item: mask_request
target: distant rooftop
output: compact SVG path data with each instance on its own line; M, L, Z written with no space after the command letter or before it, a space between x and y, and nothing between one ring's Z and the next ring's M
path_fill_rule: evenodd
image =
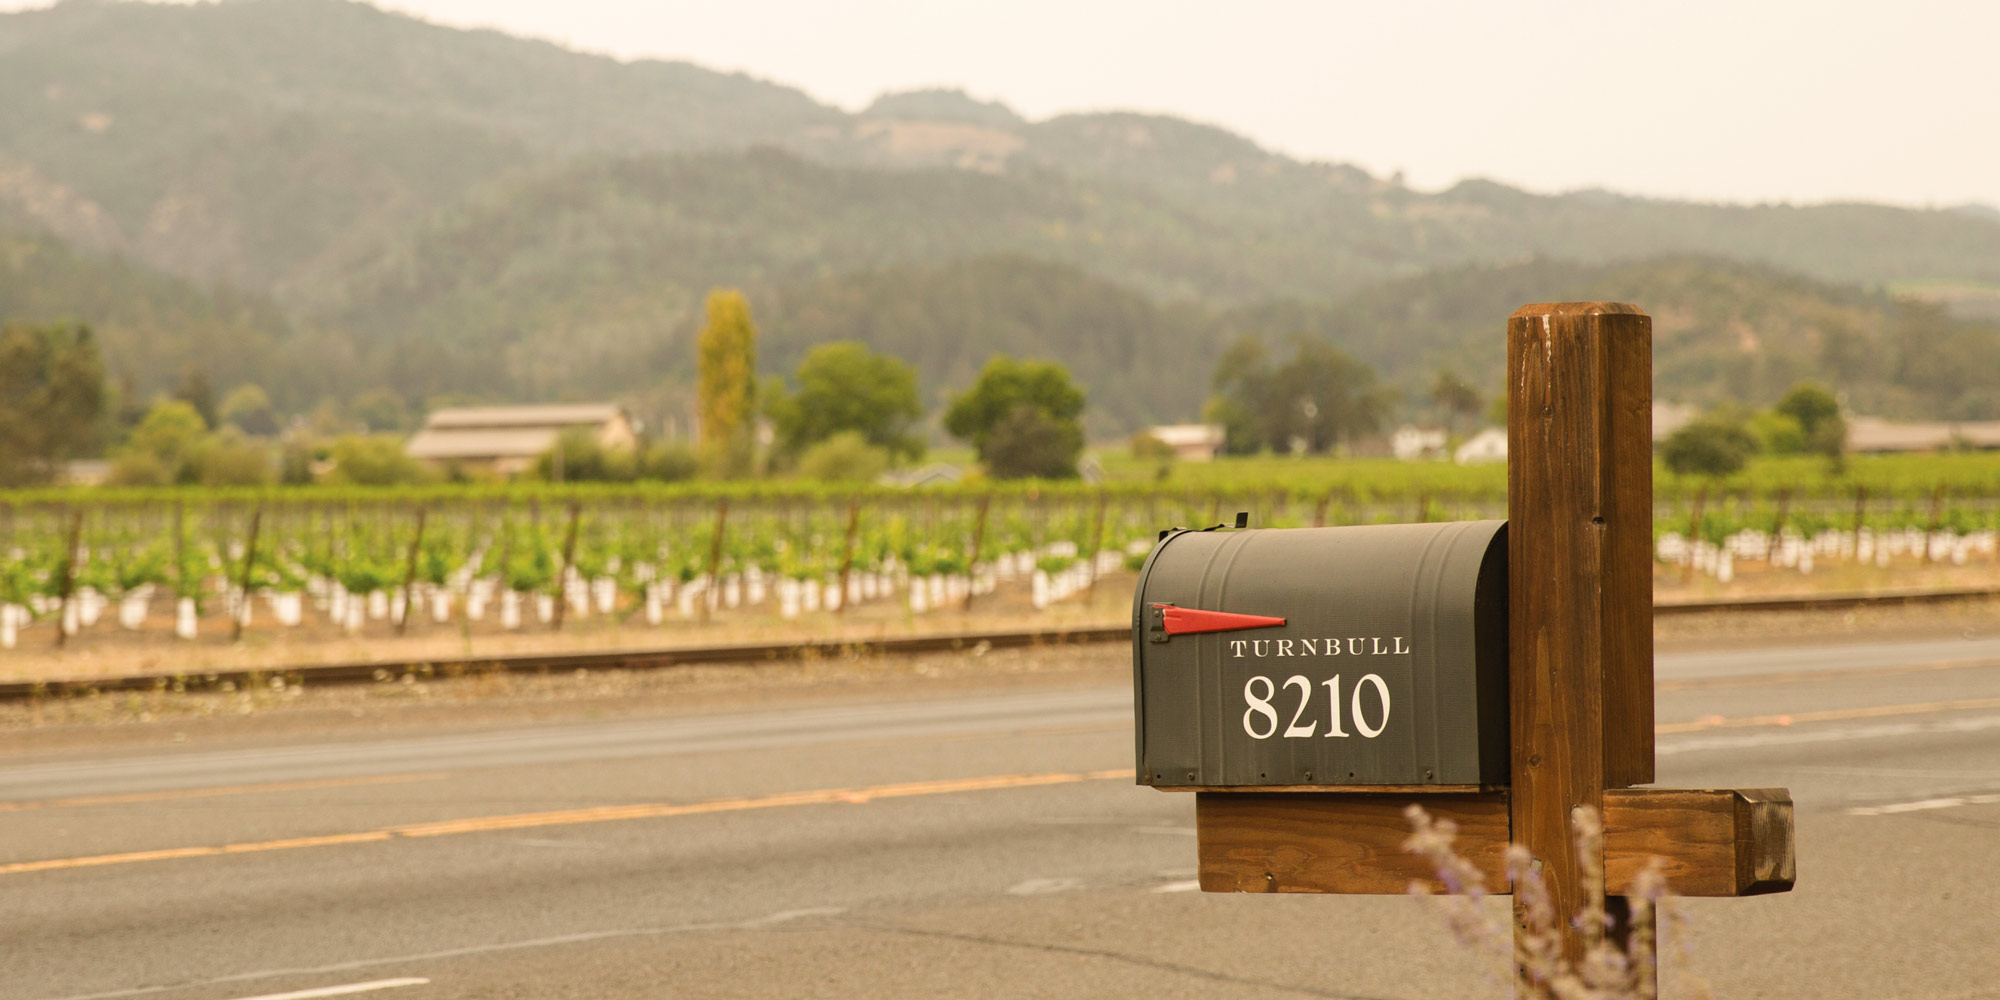
M578 404L561 404L439 409L429 415L425 424L426 429L444 429L563 428L572 426L604 423L622 416L622 408L615 404L603 403L582 403Z

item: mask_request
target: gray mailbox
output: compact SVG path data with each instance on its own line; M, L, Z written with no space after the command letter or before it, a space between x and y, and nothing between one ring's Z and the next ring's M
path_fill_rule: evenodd
M1504 520L1322 528L1177 531L1164 536L1141 569L1133 608L1139 781L1161 787L1222 787L1506 784L1508 779L1507 578Z

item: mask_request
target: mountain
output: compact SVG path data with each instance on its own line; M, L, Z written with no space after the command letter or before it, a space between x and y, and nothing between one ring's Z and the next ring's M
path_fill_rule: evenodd
M448 395L522 401L615 395L656 414L676 412L688 390L697 307L709 286L743 286L767 326L767 368L781 368L817 339L857 336L916 359L933 397L960 386L992 351L1052 354L1092 388L1097 433L1193 415L1220 346L1239 330L1324 333L1365 356L1419 397L1424 373L1445 364L1493 375L1485 329L1520 302L1581 295L1631 298L1659 311L1663 386L1698 397L1760 397L1798 371L1876 384L1884 408L1978 410L1978 399L1895 388L1922 364L1886 374L1830 367L1842 327L1891 352L1908 309L1874 290L1946 289L1967 303L2000 286L2000 217L1981 207L1923 211L1867 205L1709 205L1586 192L1540 196L1481 179L1426 193L1343 164L1299 162L1211 124L1114 111L1029 120L1003 105L943 89L887 95L854 115L781 85L677 62L612 60L495 32L448 29L345 0L239 0L189 5L67 0L0 20L0 231L79 278L0 300L0 316L137 310L168 325L106 340L112 366L148 381L193 364L219 385L254 379L292 410L387 384L413 403ZM185 302L163 313L133 303Z
M1653 316L1655 397L1708 406L1724 403L1770 404L1795 382L1809 378L1836 387L1854 411L1910 418L2000 419L2000 395L1992 376L2000 370L2000 322L1956 319L1941 305L1854 286L1827 283L1759 265L1717 258L1671 257L1596 265L1541 258L1507 265L1452 268L1379 286L1331 303L1266 303L1220 315L1212 341L1223 342L1245 334L1310 336L1331 340L1386 372L1403 387L1406 403L1423 405L1432 374L1450 368L1494 395L1504 388L1504 318L1521 304L1534 301L1621 301L1639 304Z
M120 259L81 254L49 236L0 231L0 321L34 323L78 321L91 325L114 378L146 396L176 382L190 369L203 371L211 381L225 387L244 381L260 381L285 398L310 401L314 371L340 350L339 342L299 337L283 313L267 299L222 288L206 288Z

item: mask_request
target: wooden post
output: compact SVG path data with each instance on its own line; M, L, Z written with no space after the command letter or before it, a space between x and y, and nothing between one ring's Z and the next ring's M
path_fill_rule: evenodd
M1098 576L1096 566L1098 556L1102 548L1104 529L1109 496L1106 491L1100 490L1096 509L1091 549L1088 557L1089 579L1085 589L1084 602L1087 608L1093 597Z
M184 501L176 499L173 510L175 596L177 600L187 592L187 582L184 578L186 562L185 554L184 513Z
M850 504L843 545L841 566L839 574L839 603L835 613L844 616L849 606L849 583L852 567L860 513L860 505L858 501L850 501Z
M1329 490L1319 500L1316 506L1312 527L1326 527L1328 512L1333 496L1333 491Z
M411 614L414 581L417 571L418 561L426 525L427 507L418 506L414 534L408 551L405 578L402 590L403 595L402 612L396 623L396 633L400 635L404 634Z
M969 576L976 578L976 566L982 554L984 536L992 495L988 493L982 495L977 508L977 512L967 570ZM968 586L963 606L965 610L970 610L975 595L973 587Z
M1769 552L1771 560L1775 560L1777 549L1777 544L1787 523L1792 495L1792 490L1787 487L1779 489L1778 502L1778 510L1771 530L1772 542Z
M251 598L250 591L251 579L254 569L263 509L261 503L253 512L246 540L245 553L237 588L241 601L247 604ZM240 642L243 630L243 608L238 606L232 625L232 642Z
M1650 562L1651 478L1651 322L1641 309L1620 303L1557 303L1525 306L1509 320L1509 637L1512 758L1510 807L1512 836L1538 860L1559 920L1578 912L1584 900L1572 815L1581 806L1604 812L1604 791L1653 781L1654 733ZM1585 926L1569 930L1564 946L1574 958L1601 929ZM1516 903L1517 939L1526 916Z
M1694 572L1695 562L1693 553L1694 548L1700 537L1708 488L1708 484L1705 480L1699 487L1691 510L1687 541L1687 561L1683 569L1682 580L1683 584L1691 582Z
M59 608L57 617L56 644L59 649L65 645L67 637L66 625L74 586L75 568L79 553L83 516L83 510L79 507L72 511L64 556L58 581Z
M705 623L709 618L712 610L719 601L721 585L719 573L728 508L728 500L724 498L718 501L717 511L708 564L708 585L701 602L701 618Z
M580 503L572 501L569 507L569 518L561 565L558 570L552 626L552 630L560 631L563 627L568 599L567 586L574 555L580 517Z

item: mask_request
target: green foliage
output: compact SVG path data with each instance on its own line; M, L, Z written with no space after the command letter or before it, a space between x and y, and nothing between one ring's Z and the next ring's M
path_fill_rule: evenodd
M605 447L591 428L579 427L563 431L549 449L537 458L535 468L537 478L550 482L629 482L639 475L638 457L629 449Z
M1748 418L1744 425L1763 452L1784 455L1798 454L1805 451L1807 439L1805 431L1793 416L1775 411L1759 411Z
M89 327L60 325L38 328L16 324L0 325L0 488L50 482L66 460L92 453L106 401L104 366Z
M197 445L192 460L197 481L204 486L255 486L272 482L277 471L272 450L268 445L245 437L242 432L230 427L220 432L204 436Z
M1815 383L1801 382L1793 387L1774 407L1774 412L1788 417L1798 424L1803 439L1798 450L1825 456L1837 462L1845 451L1846 426L1838 400L1831 391Z
M756 371L756 333L744 295L736 289L712 289L707 297L707 319L698 340L697 402L700 420L700 447L705 460L713 464L719 475L736 476L749 472L755 407Z
M373 433L388 433L408 431L412 426L411 415L407 404L401 395L386 387L378 387L364 391L356 396L349 409L353 416L360 421L367 431Z
M194 405L179 399L161 398L152 405L113 461L112 478L114 483L126 485L184 484L198 482L200 477L199 458L207 436L207 426Z
M190 366L184 373L181 379L172 391L171 398L187 404L200 416L204 429L213 429L219 426L219 417L213 389L206 375L199 368Z
M807 448L799 462L799 472L806 477L827 482L870 483L879 478L890 466L891 456L888 450L873 443L858 431L844 430Z
M640 478L667 483L674 483L694 478L699 470L699 457L693 449L680 442L659 442L646 448L640 466Z
M1033 405L1022 402L991 428L982 450L983 459L990 475L997 479L1037 478L1052 479L1075 478L1083 444L1080 429L1074 421L1064 421Z
M1758 443L1755 437L1739 423L1714 417L1705 417L1691 422L1672 433L1661 446L1661 457L1674 475L1725 478L1739 472L1757 450Z
M816 346L799 365L794 377L799 389L772 401L772 415L781 445L795 453L848 431L894 456L911 459L921 457L925 445L913 426L923 415L914 368L899 359L875 353L859 342L843 341Z
M255 383L243 383L232 388L223 398L218 408L218 413L222 421L252 436L269 437L276 436L280 429L279 416L266 392Z
M1134 461L1171 464L1178 456L1173 447L1147 431L1140 431L1131 436L1128 446Z
M1054 362L994 356L987 361L973 387L953 397L943 420L947 432L971 444L982 461L987 460L986 447L992 435L1003 422L1012 420L1024 428L1034 421L1015 417L1022 410L1034 412L1074 438L1079 455L1083 438L1078 421L1085 404L1084 391L1073 383L1066 367Z
M401 438L391 435L344 435L331 445L330 456L333 466L330 476L332 482L365 486L396 485L423 482L431 476L421 463L406 454Z
M1220 401L1210 412L1236 424L1224 423L1229 440L1240 447L1247 443L1277 451L1327 452L1340 442L1378 429L1392 402L1392 393L1378 385L1374 369L1327 343L1303 337L1294 338L1293 356L1282 364L1273 364L1261 338L1248 334L1235 342L1218 363L1213 380Z
M1451 419L1450 430L1456 434L1458 418L1476 418L1485 407L1478 389L1450 369L1440 369L1432 381L1429 394L1432 402L1444 410Z

